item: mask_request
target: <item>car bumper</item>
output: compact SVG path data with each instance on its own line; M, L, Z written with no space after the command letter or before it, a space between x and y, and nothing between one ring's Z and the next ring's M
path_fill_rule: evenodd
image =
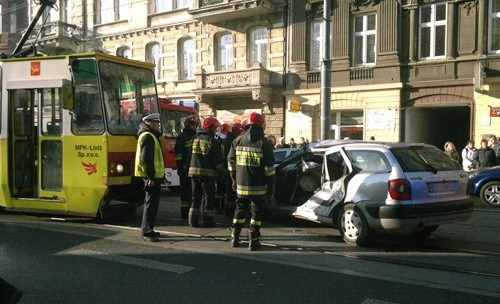
M391 229L410 228L416 228L463 221L469 220L473 210L473 201L469 199L455 201L420 204L390 205L382 204L368 204L365 206L367 217L370 227L375 228Z

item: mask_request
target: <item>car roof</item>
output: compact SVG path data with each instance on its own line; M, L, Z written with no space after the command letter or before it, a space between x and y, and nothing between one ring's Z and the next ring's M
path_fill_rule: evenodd
M392 142L378 142L374 141L352 140L329 139L323 141L315 142L310 145L311 151L314 153L323 153L330 148L336 146L347 146L360 148L365 147L365 148L374 147L384 147L388 149L393 149L414 147L418 146L422 147L431 148L436 148L435 146L423 143Z

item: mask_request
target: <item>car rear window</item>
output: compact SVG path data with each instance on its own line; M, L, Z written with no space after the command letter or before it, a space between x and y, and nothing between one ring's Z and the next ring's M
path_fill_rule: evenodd
M404 172L418 172L429 171L433 172L438 171L447 171L462 170L461 166L442 151L435 148L411 147L407 148L390 149L398 161Z

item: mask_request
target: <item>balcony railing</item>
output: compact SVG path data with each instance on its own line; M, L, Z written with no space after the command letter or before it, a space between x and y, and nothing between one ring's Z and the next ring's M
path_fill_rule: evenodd
M192 15L196 19L208 23L215 23L229 20L245 18L253 16L258 16L281 11L283 9L285 2L284 0L199 0L194 2L193 7L188 10L188 13Z
M208 73L197 74L197 89L218 89L225 88L248 87L260 87L258 86L268 87L272 87L271 77L274 72L268 70L260 67L245 70L223 71L219 71Z

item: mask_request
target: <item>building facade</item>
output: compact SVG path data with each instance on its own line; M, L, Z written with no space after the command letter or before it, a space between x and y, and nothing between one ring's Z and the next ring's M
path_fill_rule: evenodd
M158 93L175 101L192 102L199 106L200 116L214 115L225 122L239 121L250 111L265 113L268 121L267 133L288 138L305 137L312 141L320 139L320 97L322 53L324 43L330 43L332 63L330 137L367 139L372 136L381 141L413 141L426 142L441 147L445 141L453 141L460 149L468 139L479 140L492 134L500 134L500 0L332 0L330 37L323 37L323 0L80 0L57 0L57 10L45 12L29 42L35 44L40 53L59 54L97 50L155 63ZM19 23L15 34L9 27L13 19L36 15L38 7L30 1L2 0L2 34L0 47L6 54L29 22Z

